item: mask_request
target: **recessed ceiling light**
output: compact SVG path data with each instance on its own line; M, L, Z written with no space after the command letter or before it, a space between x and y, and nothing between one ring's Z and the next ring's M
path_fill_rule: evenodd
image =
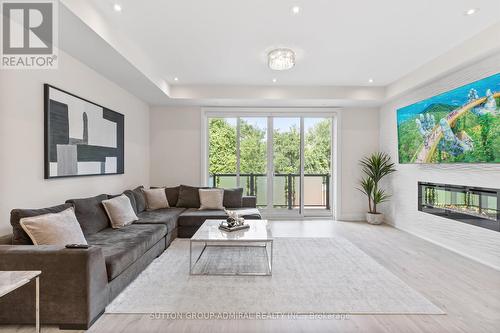
M373 83L374 82L373 78L369 78L368 81L369 83Z
M273 83L276 83L277 81L276 77L275 79L274 77L272 80Z
M480 9L476 8L470 8L472 9L468 9L465 13L465 15L471 16L472 15L476 13L478 13L476 12Z
M120 4L116 3L113 5L113 7L114 11L119 12L123 11L122 10L122 6Z
M268 66L273 70L289 70L295 66L295 54L293 50L285 48L278 48L280 49L275 49L269 52L268 57Z
M301 7L297 6L293 6L291 10L292 14L295 15L299 14L301 10Z
M177 81L175 82L179 81L179 78L178 77L174 77L174 81Z

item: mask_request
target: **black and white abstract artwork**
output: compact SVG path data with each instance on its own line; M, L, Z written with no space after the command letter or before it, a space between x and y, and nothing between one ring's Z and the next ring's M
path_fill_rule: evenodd
M45 178L117 174L124 174L124 115L47 84L44 86L45 100Z

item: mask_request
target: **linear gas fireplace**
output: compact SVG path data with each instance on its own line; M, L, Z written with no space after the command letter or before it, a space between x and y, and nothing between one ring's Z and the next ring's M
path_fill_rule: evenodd
M500 212L499 208L500 200L500 189L473 187L443 184L420 182L418 184L418 210L424 212L451 219L496 231L500 231Z

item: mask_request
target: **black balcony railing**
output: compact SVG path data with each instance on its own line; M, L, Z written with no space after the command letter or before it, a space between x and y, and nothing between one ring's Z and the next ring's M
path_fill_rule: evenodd
M293 209L300 207L300 174L295 174L290 173L286 174L274 174L274 194L273 207ZM330 174L305 174L304 177L305 188L304 193L304 206L307 208L319 208L330 209ZM257 205L261 207L267 206L266 197L267 186L259 186L259 184L266 184L267 174L259 174L247 173L245 174L240 174L240 186L244 188L245 195L257 196ZM222 187L235 186L237 174L225 173L219 174L211 174L210 176L213 186ZM315 184L312 184L313 178L316 178ZM306 185L311 183L311 188ZM260 182L258 178L263 178Z

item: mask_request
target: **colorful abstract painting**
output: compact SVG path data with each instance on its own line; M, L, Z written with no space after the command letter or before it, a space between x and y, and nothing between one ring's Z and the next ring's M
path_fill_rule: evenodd
M397 111L399 163L500 163L500 73L491 76L433 97L399 109Z

